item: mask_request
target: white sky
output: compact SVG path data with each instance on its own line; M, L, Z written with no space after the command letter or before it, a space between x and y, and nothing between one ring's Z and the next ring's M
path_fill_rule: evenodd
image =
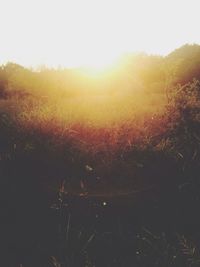
M4 63L8 61L13 61L26 66L35 66L41 64L46 64L52 66L78 66L82 65L91 66L102 66L109 63L123 52L138 51L143 51L155 54L166 54L170 52L174 49L186 43L200 43L200 15L199 17L200 4L200 0L107 0L0 0L0 63Z

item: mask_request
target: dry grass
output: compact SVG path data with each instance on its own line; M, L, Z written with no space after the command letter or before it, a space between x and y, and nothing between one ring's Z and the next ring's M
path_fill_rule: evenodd
M159 134L159 131L163 131L160 119L165 111L166 100L164 95L153 94L147 95L141 92L136 92L135 95L112 95L108 94L100 95L85 95L68 98L57 95L46 97L39 97L29 96L22 98L16 96L0 101L0 109L12 114L12 116L19 126L21 128L29 130L36 129L42 133L53 135L60 138L73 138L80 143L87 143L87 148L92 147L98 150L104 146L108 148L116 150L123 146L130 146L141 140L145 141L152 136Z

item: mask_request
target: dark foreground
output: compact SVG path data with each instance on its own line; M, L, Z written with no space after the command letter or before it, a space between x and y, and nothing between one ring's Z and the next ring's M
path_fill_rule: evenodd
M0 162L1 182L0 186L1 204L0 223L1 267L124 267L135 266L141 267L172 266L177 267L200 266L200 217L199 213L200 201L199 166L199 152L192 153L198 147L188 143L185 149L184 159L181 154L176 157L164 151L159 151L149 148L124 152L123 158L116 156L109 165L98 166L99 158L93 161L89 158L78 156L74 162L70 161L63 151L69 151L69 147L64 147L60 152L45 146L44 139L38 137L39 143L34 139L35 149L22 149L25 137L21 135L17 136L18 143L9 136L4 133L1 138L1 150L3 151ZM86 162L92 162L93 171Z
M1 211L1 266L18 267L36 267L65 266L84 267L88 266L107 267L120 266L124 267L135 266L147 267L152 266L199 266L200 262L199 247L200 223L199 208L200 200L192 196L190 190L196 190L192 188L186 188L178 196L176 190L169 192L159 191L154 188L147 191L128 196L114 197L76 196L70 197L60 192L47 203L44 195L40 195L32 186L32 192L28 192L25 187L19 191L13 192L18 188L11 188L4 196L4 206Z
M105 162L102 169L98 164L99 160L93 161L93 171L86 163L92 161L88 158L78 156L75 162L70 162L64 152L60 153L45 147L43 141L35 142L35 149L21 149L21 138L24 144L25 136L18 135L18 143L10 137L4 134L1 145L2 153L0 162L1 182L0 186L1 204L0 222L1 266L6 267L123 267L135 266L139 267L172 266L177 267L200 266L200 218L199 214L200 200L199 167L199 153L192 153L197 146L188 145L188 157L179 155L174 157L164 151L157 151L149 148L124 152L122 160L120 155L105 167ZM70 150L65 146L66 151Z

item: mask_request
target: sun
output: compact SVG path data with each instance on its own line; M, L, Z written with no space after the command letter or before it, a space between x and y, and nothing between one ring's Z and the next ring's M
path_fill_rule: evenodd
M111 73L115 68L118 65L121 54L119 53L115 53L103 51L93 54L88 52L85 61L82 62L79 67L85 75L90 76L96 77L98 78L103 77L109 73ZM77 65L76 62L74 67L77 68L78 63Z

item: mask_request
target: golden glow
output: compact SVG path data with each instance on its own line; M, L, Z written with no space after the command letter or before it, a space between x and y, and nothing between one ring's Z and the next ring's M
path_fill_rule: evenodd
M166 54L184 43L200 43L200 38L198 26L200 24L199 7L199 1L195 0L186 1L178 0L153 0L149 1L143 0L54 0L1 0L0 33L1 31L0 56L0 64L9 61L13 61L26 66L36 66L42 64L56 67L60 66L71 67L77 67L84 66L89 67L102 68L110 64L122 53L132 51L145 51L149 53L160 54Z

